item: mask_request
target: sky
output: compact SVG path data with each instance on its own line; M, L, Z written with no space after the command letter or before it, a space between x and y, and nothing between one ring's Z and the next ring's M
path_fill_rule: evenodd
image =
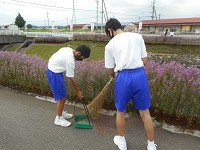
M26 22L26 24L30 24L40 26L53 26L51 25L57 26L59 25L64 26L69 25L72 21L73 17L73 23L80 24L89 24L92 22L96 22L101 23L102 21L102 0L79 0L74 0L74 12L73 9L73 0L36 0L32 1L28 0L0 0L0 25L6 25L14 23L19 12L23 18ZM154 0L104 0L106 8L106 10L103 16L107 16L110 18L116 18L121 22L136 22L140 20L151 20L151 15L153 3ZM155 11L156 9L157 19L161 19L180 18L189 18L200 17L200 0L155 0ZM98 14L97 11L97 1L98 1ZM104 17L102 22L105 22L105 17Z

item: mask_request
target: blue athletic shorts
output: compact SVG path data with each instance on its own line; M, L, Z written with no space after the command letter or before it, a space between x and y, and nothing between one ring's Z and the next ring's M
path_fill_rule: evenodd
M46 73L49 85L54 97L55 101L60 100L62 98L66 97L67 94L66 90L65 83L63 75L63 73L55 73L51 71L47 68L46 71Z
M119 71L115 79L114 86L115 105L118 111L123 112L125 111L130 100L132 100L134 107L139 110L145 110L149 108L150 106L150 94L149 90L147 77L145 71L143 67L142 68L132 69L130 69Z

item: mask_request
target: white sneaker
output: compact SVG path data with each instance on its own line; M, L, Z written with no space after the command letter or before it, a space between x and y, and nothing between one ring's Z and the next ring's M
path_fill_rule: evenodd
M73 117L73 114L70 114L65 111L64 112L63 110L62 115L65 119L69 119Z
M155 145L153 141L151 144L148 140L147 150L157 150L156 145L157 147L156 143Z
M126 141L124 136L118 136L118 135L114 137L114 142L118 147L120 150L127 150L127 146Z
M68 121L63 118L65 117L62 116L58 117L60 116L56 116L54 123L54 124L59 125L65 127L67 127L71 125L71 122Z

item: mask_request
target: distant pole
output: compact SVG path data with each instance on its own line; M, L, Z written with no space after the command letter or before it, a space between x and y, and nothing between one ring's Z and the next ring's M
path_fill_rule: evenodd
M67 22L67 30L68 28L68 18L66 18Z
M103 9L104 0L102 0L102 12L101 25L101 34L103 30L103 12L104 14Z
M47 15L48 25L48 29L49 27L49 18L48 13L47 11Z
M106 8L105 1L104 2L104 6L105 12L104 10L105 13L104 14L106 23L108 19L108 16Z
M96 27L96 31L98 28L98 5L99 1L97 0L97 18Z
M46 22L44 18L44 25L46 29Z
M157 16L155 6L155 2L157 1L153 0L152 9L152 16L151 17L153 21L155 17L157 21Z
M73 21L76 25L76 20L75 9L75 5L74 0L73 0L73 4L72 17L72 23Z

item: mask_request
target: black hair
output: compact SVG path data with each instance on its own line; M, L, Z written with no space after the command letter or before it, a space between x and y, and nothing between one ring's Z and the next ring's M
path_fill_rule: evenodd
M109 29L113 29L111 30L116 31L118 29L122 29L121 23L116 19L114 18L110 18L106 23L105 27L105 31L108 36L110 35L109 32L108 28Z
M90 55L90 51L91 51L89 47L86 45L80 45L76 48L76 52L77 51L81 52L81 56L84 56L84 58L88 58Z

